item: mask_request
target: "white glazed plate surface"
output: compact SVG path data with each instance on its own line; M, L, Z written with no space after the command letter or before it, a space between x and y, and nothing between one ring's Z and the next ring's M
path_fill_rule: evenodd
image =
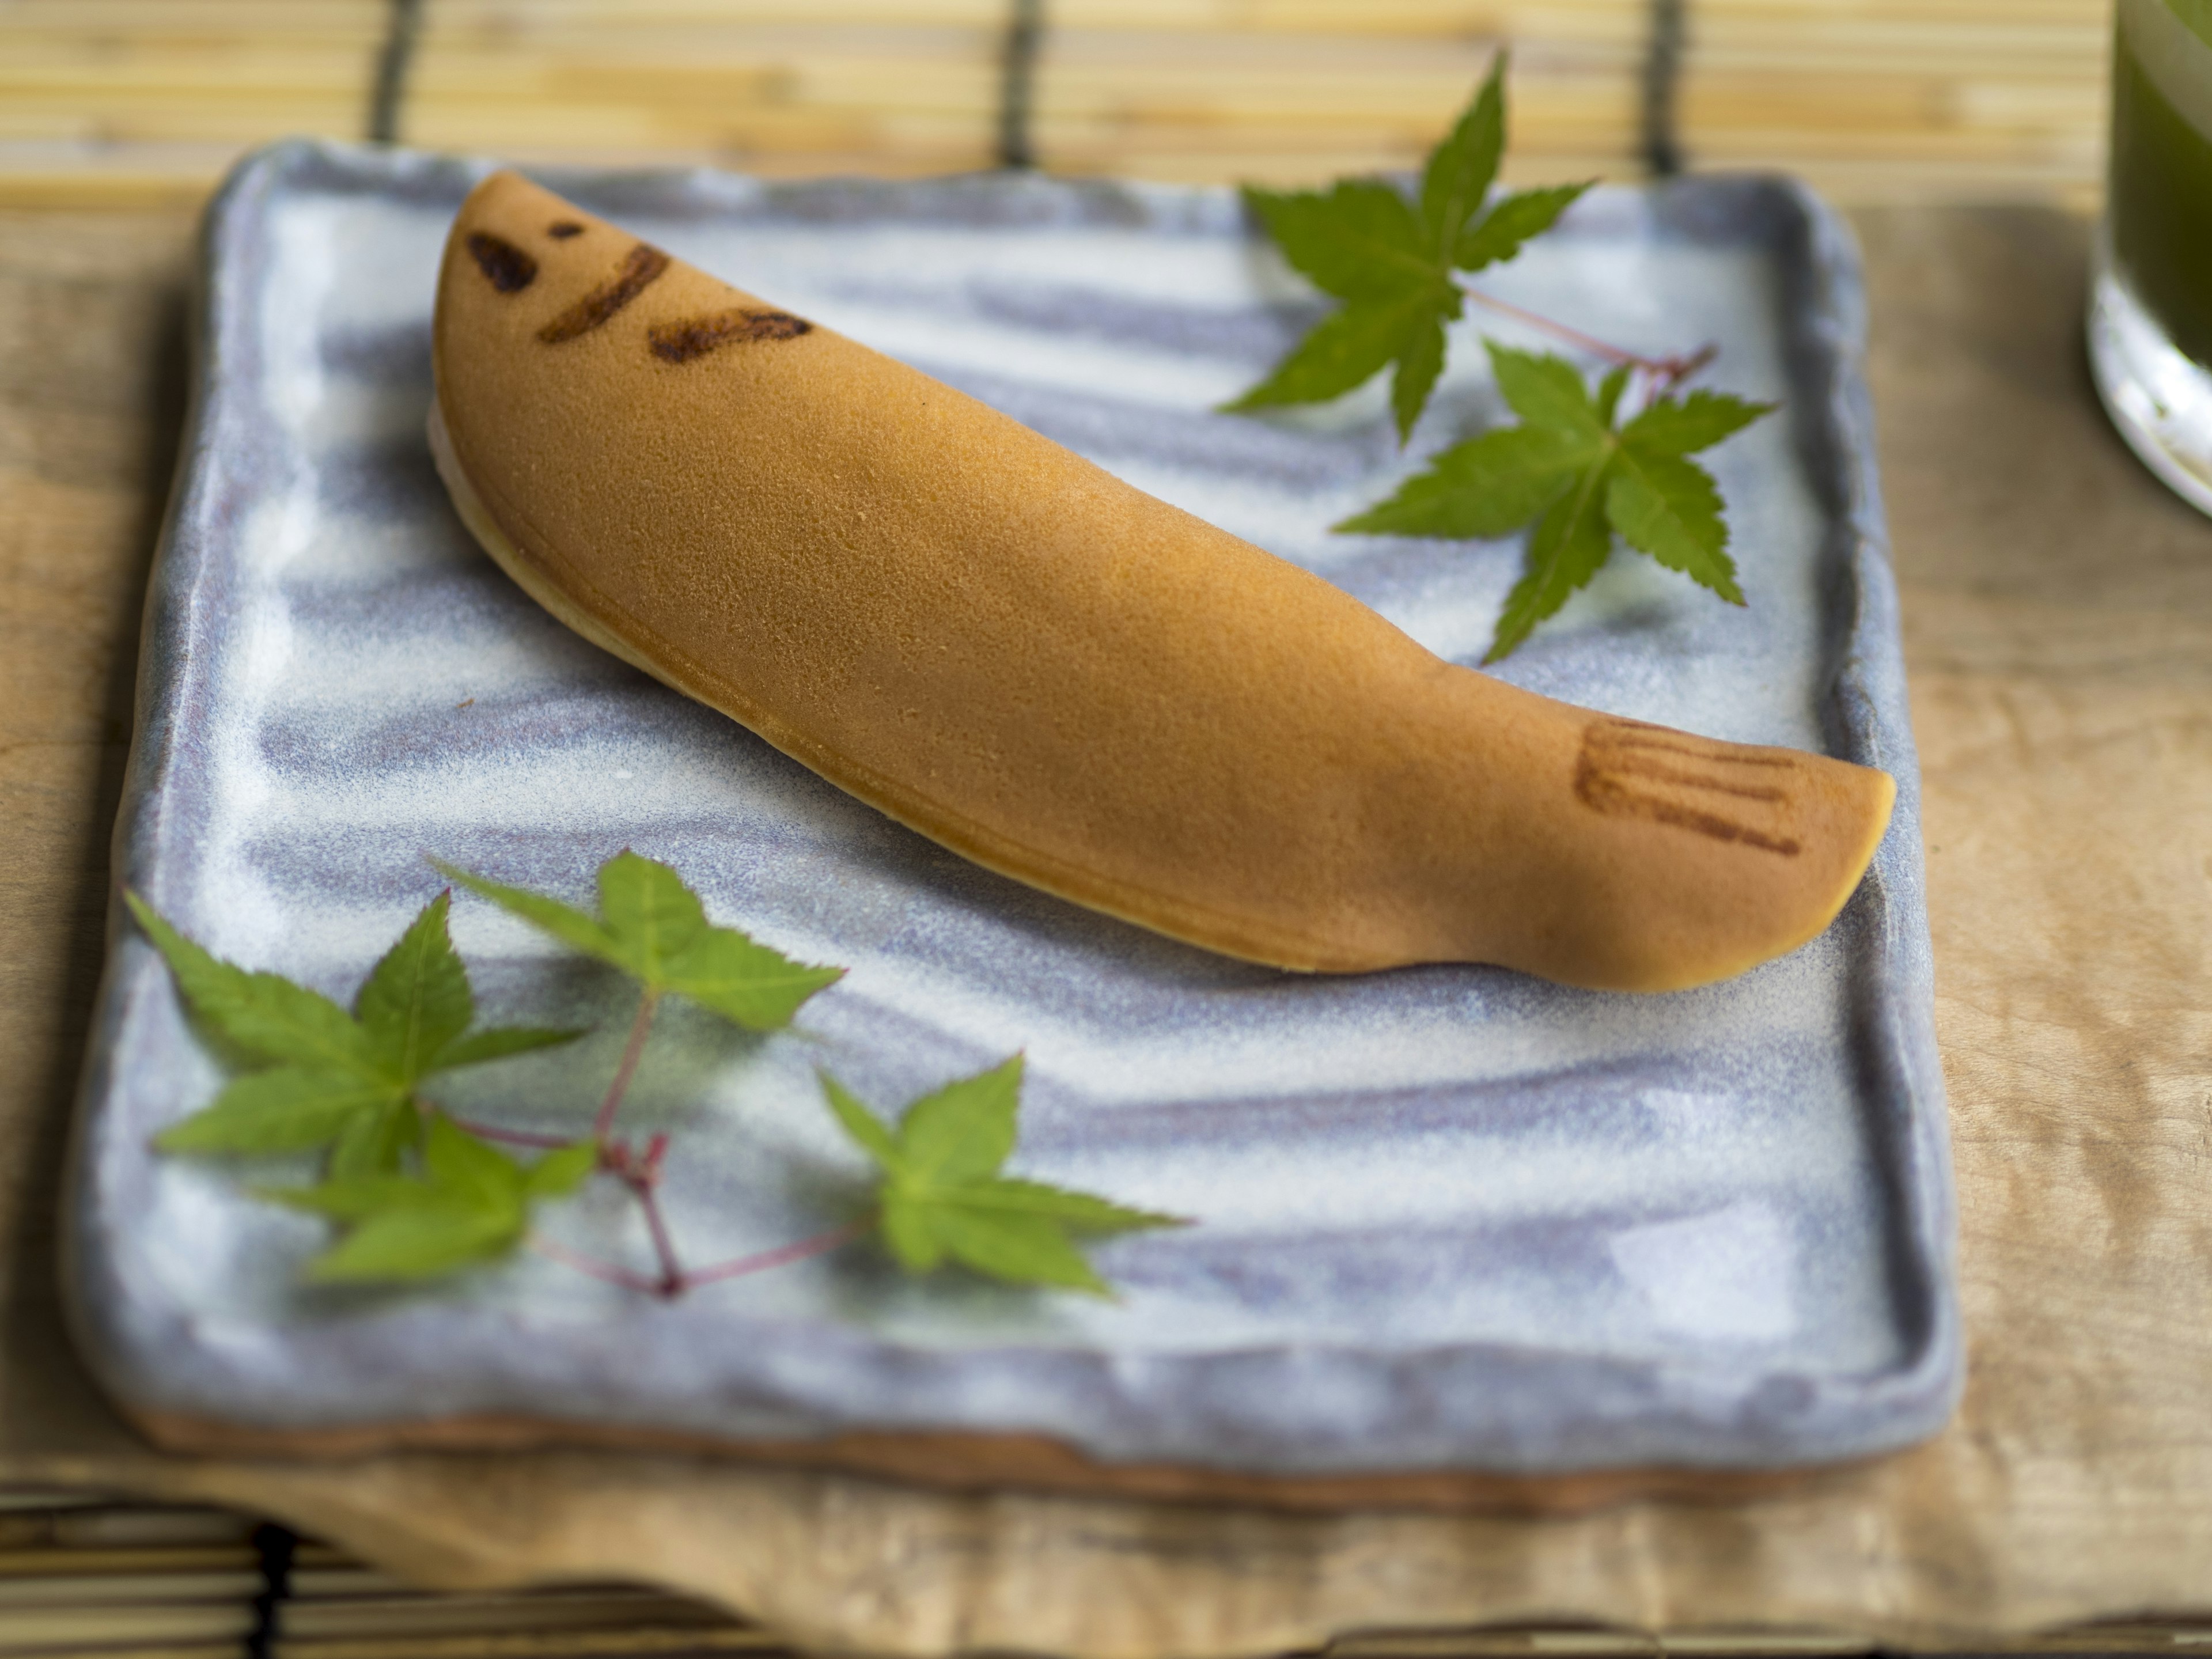
M1944 1116L1934 1047L1914 763L1859 359L1862 301L1850 240L1826 209L1783 182L1709 179L1595 193L1487 288L1647 351L1721 344L1711 383L1785 408L1709 456L1726 495L1747 612L1625 552L1502 671L1534 690L1723 738L1823 750L1893 772L1899 805L1869 877L1815 944L1722 986L1653 998L1576 991L1477 966L1304 979L1228 961L1083 911L963 863L562 629L472 545L432 471L423 436L436 258L477 163L293 143L248 161L211 210L198 407L149 600L137 744L118 833L118 878L218 953L350 996L370 962L441 884L425 855L584 899L598 863L625 846L675 864L721 921L849 975L766 1041L679 1010L665 1019L626 1121L678 1139L666 1203L695 1262L769 1248L836 1223L865 1174L821 1104L813 1072L827 1066L880 1110L1023 1049L1030 1067L1018 1171L1199 1219L1097 1250L1120 1302L898 1275L866 1245L662 1304L529 1255L434 1291L343 1293L301 1286L323 1224L252 1199L239 1169L151 1154L149 1136L207 1101L218 1084L150 947L118 921L88 1073L69 1218L75 1319L103 1382L133 1412L264 1431L335 1430L487 1414L757 1440L900 1428L1045 1433L1103 1461L1162 1461L1266 1474L1794 1464L1890 1449L1933 1431L1956 1396L1960 1364ZM1319 312L1227 193L1007 179L781 186L695 173L547 179L674 254L939 375L1156 493L1336 582L1454 661L1480 658L1520 549L1328 535L1437 449L1501 416L1475 334L1530 341L1470 308L1433 405L1401 454L1376 386L1334 408L1261 422L1208 412L1262 374ZM473 1116L580 1132L630 1013L623 984L465 896L453 922L489 1018L596 1026L579 1048L453 1075L443 1097ZM635 1213L611 1191L551 1212L548 1229L577 1249L644 1262Z

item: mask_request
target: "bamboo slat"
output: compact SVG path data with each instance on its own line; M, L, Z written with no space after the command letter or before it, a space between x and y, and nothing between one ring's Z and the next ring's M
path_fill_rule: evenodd
M697 1603L642 1590L573 1591L557 1590L493 1595L403 1593L360 1596L313 1595L289 1598L279 1605L275 1630L283 1637L302 1640L520 1633L533 1631L659 1631L727 1628L730 1617Z
M254 1522L228 1512L192 1509L117 1507L81 1498L72 1502L64 1495L40 1492L17 1502L0 1501L0 1562L21 1559L26 1553L42 1549L106 1550L196 1547L227 1551L248 1545Z
M1512 179L1630 176L1639 173L1649 0L1045 0L1031 146L1047 167L1064 172L1200 180L1320 181L1340 173L1412 166L1455 112L1500 45L1514 50ZM986 167L994 160L1009 0L426 0L401 130L408 143L540 161L705 162L772 174L915 174ZM2109 0L1686 0L1688 29L1677 105L1680 144L1693 166L1795 169L1844 200L1921 196L2093 198L2102 154ZM201 192L245 147L290 131L360 137L390 15L388 0L0 0L0 201L136 200Z
M9 1585L33 1580L106 1577L172 1576L180 1573L228 1574L255 1570L258 1558L252 1547L242 1540L236 1543L173 1547L108 1547L100 1546L0 1550L0 1598L9 1593Z
M308 1542L300 1547L270 1631L270 1659L614 1659L614 1656L777 1655L786 1645L774 1635L699 1603L646 1589L614 1587L575 1587L525 1592L437 1594L419 1591L366 1567L326 1546Z
M1006 3L997 0L428 0L401 118L407 143L543 161L707 161L767 173L933 173L988 166L994 156ZM387 0L0 0L0 202L126 201L203 193L246 147L290 133L361 138L391 13Z
M258 1632L274 1659L613 1659L614 1656L779 1655L788 1651L775 1636L696 1601L641 1588L587 1585L528 1591L443 1594L415 1589L314 1540L299 1540L273 1582L250 1518L216 1510L113 1504L46 1492L0 1492L0 1659L246 1659L246 1638Z
M289 131L356 138L363 131L370 85L390 16L383 0L0 0L0 204L145 203L202 195L245 149Z
M1048 162L1073 171L1315 179L1363 167L1410 165L1456 108L1493 40L1516 44L1514 168L1522 177L1635 171L1646 9L1641 6L1469 4L1416 0L1060 0L1042 88L1042 150ZM2104 143L2106 0L1690 0L1679 137L1693 165L1796 169L1845 199L1927 195L2084 198L2094 193ZM1303 55L1279 50L1286 33L1304 36ZM1401 64L1390 64L1388 43L1407 49Z
M631 157L710 161L769 174L848 171L914 175L989 166L995 140L1004 7L998 0L752 0L741 4L662 0L619 7L600 0L434 0L416 57L404 132L409 143L544 160Z
M2096 197L2104 152L2110 21L2106 0L1695 0L1680 100L1683 144L1692 166L1785 167L1844 199L2054 198L2086 205Z
M58 1652L125 1645L215 1644L244 1639L252 1630L256 1616L248 1602L169 1605L10 1608L0 1624L0 1655L33 1659L52 1659Z
M525 1631L329 1638L278 1638L270 1644L269 1659L709 1659L710 1656L780 1653L784 1645L755 1631L732 1626Z
M1048 168L1086 173L1308 184L1344 173L1412 167L1456 114L1501 46L1513 49L1511 177L1624 176L1636 173L1644 6L1595 0L1449 4L1442 0L1060 0L1043 50L1036 93L1037 152Z
M132 1574L77 1574L21 1577L0 1582L0 1651L9 1641L9 1631L21 1619L60 1607L82 1609L89 1602L106 1607L159 1604L251 1603L262 1589L264 1577L256 1566L228 1571L188 1571Z
M0 1659L64 1659L79 1654L106 1659L240 1659L266 1583L258 1553L249 1541L254 1523L241 1517L204 1510L112 1504L48 1492L0 1493Z
M1312 183L1343 172L1413 165L1459 106L1497 45L1514 46L1512 179L1618 176L1638 172L1647 6L1433 0L1057 0L1039 88L1039 149L1048 165L1068 172ZM2106 0L1691 0L1678 106L1678 142L1694 167L1796 170L1846 201L1924 197L2090 199L2104 153Z
M442 1593L415 1589L315 1540L300 1540L264 1626L254 1597L269 1588L261 1573L234 1566L255 1527L249 1518L213 1510L120 1505L50 1493L0 1493L0 1545L12 1571L0 1584L0 1654L6 1659L246 1659L248 1636L257 1634L270 1659L795 1659L779 1635L698 1602L641 1588L577 1586L526 1591ZM1875 1650L1867 1639L1836 1631L1674 1630L1661 1634L1601 1627L1378 1631L1342 1637L1326 1650L1325 1659L1486 1659L1546 1655L1607 1659L1665 1654L1692 1659L1839 1659ZM2022 1646L2021 1651L2167 1651L2205 1643L2203 1627L2163 1624L2056 1632ZM168 1564L161 1572L143 1571L149 1558Z

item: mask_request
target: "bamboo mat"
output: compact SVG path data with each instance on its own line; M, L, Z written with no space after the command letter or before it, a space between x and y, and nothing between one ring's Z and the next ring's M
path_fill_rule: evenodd
M706 1604L639 1587L589 1584L506 1592L436 1592L415 1589L333 1547L217 1508L124 1502L53 1492L0 1490L0 1659L797 1659L796 1651L775 1634ZM1449 1632L1380 1632L1341 1640L1302 1659L1492 1659L1494 1656L1573 1656L1575 1659L1810 1659L1880 1652L1871 1640L1820 1630L1638 1633L1585 1625ZM2010 1652L2138 1653L2184 1650L2206 1644L2212 1629L2168 1624L2108 1625L2050 1635Z
M2111 3L2101 0L1691 0L1691 38L1680 92L1680 130L1695 167L1781 168L1802 173L1836 198L1853 202L1941 198L1992 201L2041 198L2087 206L2098 196L2105 149Z
M700 1659L734 1654L769 1656L789 1652L777 1638L697 1601L640 1588L591 1584L503 1593L423 1593L372 1569L342 1551L220 1509L128 1503L48 1491L0 1491L0 1659Z
M55 1201L111 893L105 841L121 782L143 576L179 439L191 221L184 210L0 214L0 1477L247 1505L326 1534L394 1572L484 1595L545 1578L650 1580L727 1601L840 1650L1226 1656L1297 1648L1333 1659L1455 1659L1485 1654L1847 1653L1888 1640L2004 1641L2015 1650L2205 1651L2212 1640L2212 1191L2205 1182L2212 1060L2212 527L2145 475L2102 421L2080 357L2087 227L2045 210L1887 210L1858 215L1875 325L1869 375L1880 415L1927 807L1939 1026L1952 1095L1972 1367L1959 1419L1932 1443L1834 1477L1805 1496L1746 1506L1643 1505L1558 1521L1374 1515L1337 1520L1024 1498L976 1499L684 1459L577 1453L295 1466L161 1458L130 1436L71 1358L57 1302ZM520 1659L759 1649L758 1626L644 1620L550 1632L536 1626L440 1632L410 1592L344 1577L349 1557L297 1553L298 1589L381 1606L385 1631L347 1633L270 1604L263 1633L281 1659ZM194 1605L239 1628L249 1528L161 1539L136 1522L45 1521L0 1510L0 1547L228 1548L191 1570L234 1575L198 1601L81 1595L77 1607ZM246 1639L204 1632L107 1639L102 1659L216 1659ZM2105 1624L2030 1641L2021 1632L2148 1611L2199 1615L2192 1625ZM1500 1631L1501 1622L1574 1616L1582 1625ZM3 1659L71 1651L42 1637Z
M1501 45L1514 51L1513 177L1638 176L1665 149L1692 167L1785 167L1846 202L1942 198L2094 201L2102 149L2110 0L0 0L0 204L90 204L198 198L246 147L292 132L360 139L372 132L380 67L398 68L392 130L407 143L535 160L713 164L771 175L929 173L991 167L1009 154L1008 99L1015 103L1014 150L1054 171L1184 180L1302 182L1412 163L1433 142ZM1031 50L1015 46L1024 11L1037 20ZM1680 17L1679 51L1662 21Z
M135 1659L208 1659L239 1652L254 1627L264 1580L252 1522L215 1510L108 1505L61 1494L0 1493L0 1653L9 1659L96 1649L121 1650Z

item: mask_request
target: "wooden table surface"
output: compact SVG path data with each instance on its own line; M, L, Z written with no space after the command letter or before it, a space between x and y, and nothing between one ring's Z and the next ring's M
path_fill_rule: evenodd
M1970 1354L1968 1396L1953 1426L1930 1445L1755 1504L1626 1506L1582 1517L1291 1516L1023 1497L960 1498L696 1460L592 1454L385 1458L344 1468L194 1461L151 1453L111 1415L65 1344L54 1286L55 1195L102 944L109 834L126 749L140 597L179 438L191 222L184 212L0 213L0 1477L210 1498L275 1513L428 1582L489 1584L547 1576L644 1577L720 1599L818 1644L925 1653L961 1646L1125 1655L1255 1653L1316 1645L1344 1632L1586 1620L1646 1629L1784 1625L1955 1645L2088 1620L2212 1614L2212 526L2165 494L2124 453L2095 410L2079 343L2087 226L2044 210L1891 209L1860 215L1875 307L1871 357L1925 786L1939 1025L1952 1103Z

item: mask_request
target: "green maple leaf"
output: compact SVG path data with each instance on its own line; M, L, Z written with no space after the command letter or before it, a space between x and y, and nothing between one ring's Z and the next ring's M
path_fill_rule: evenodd
M1018 1054L996 1068L951 1084L911 1103L892 1130L826 1073L820 1077L829 1105L847 1132L883 1170L877 1196L878 1223L889 1249L909 1273L927 1273L951 1260L1001 1280L1111 1294L1071 1237L1072 1233L1103 1234L1188 1224L1182 1218L1125 1206L1096 1196L999 1173L1015 1146L1023 1061Z
M1501 393L1522 423L1480 435L1443 451L1389 500L1334 527L1339 532L1459 538L1496 538L1534 522L1522 577L1510 593L1484 663L1504 659L1595 574L1611 553L1613 534L1733 604L1743 605L1717 489L1709 473L1686 457L1739 431L1776 407L1710 392L1661 397L1623 423L1618 416L1628 371L1613 369L1592 394L1581 373L1567 360L1486 343Z
M799 963L738 930L708 922L701 900L670 866L626 850L603 864L598 875L601 915L598 919L549 896L491 881L438 862L445 875L578 951L605 961L640 981L648 994L678 994L750 1030L764 1032L786 1026L807 999L842 976L844 969Z
M135 893L125 893L126 904L164 958L199 1030L243 1074L232 1079L211 1105L161 1132L155 1144L165 1152L236 1154L298 1152L331 1147L331 1171L341 1176L393 1170L418 1133L416 1091L433 1074L573 1040L580 1032L510 1028L469 1031L475 1012L471 989L447 927L450 894L441 893L427 905L363 982L351 1014L325 996L272 973L249 971L217 958L180 934Z
M1379 179L1342 180L1325 192L1243 189L1244 198L1293 268L1344 305L1317 325L1262 381L1223 408L1237 412L1333 399L1394 364L1390 403L1401 444L1407 440L1444 365L1446 325L1462 316L1464 298L1453 274L1510 260L1528 240L1548 228L1589 185L1581 184L1510 193L1483 210L1504 148L1504 53L1500 53L1468 108L1426 161L1418 203Z
M307 1277L323 1282L405 1281L433 1278L504 1255L522 1241L533 1203L571 1193L593 1170L599 1152L589 1140L548 1152L527 1168L440 1114L431 1114L422 1134L422 1172L419 1177L380 1171L335 1176L314 1188L262 1188L264 1197L325 1216L346 1229L341 1240L309 1265Z

